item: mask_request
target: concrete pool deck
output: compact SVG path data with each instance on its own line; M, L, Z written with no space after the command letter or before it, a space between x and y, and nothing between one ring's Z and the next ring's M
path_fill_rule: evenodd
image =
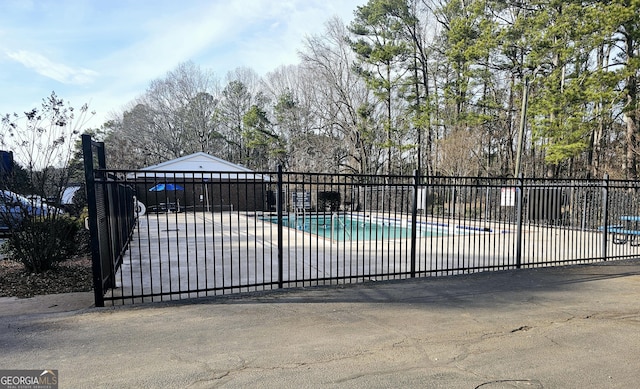
M138 223L116 280L118 288L108 292L107 297L123 303L179 299L233 292L243 292L277 287L278 261L276 226L258 215L225 212L221 213L193 213L146 215ZM409 238L383 240L336 241L293 228L283 228L283 281L286 286L307 286L340 282L357 282L388 279L385 274L399 274L398 278L407 278L411 268ZM484 224L488 231L480 230L478 222L456 219L447 229L464 233L441 236L424 236L416 239L416 273L424 275L442 275L464 273L466 268L485 269L506 269L515 266L516 246L515 226L496 223ZM598 258L602 252L602 237L598 232L555 228L539 228L529 226L523 230L524 240L522 264L559 265L585 258ZM610 255L640 255L640 247L609 244L607 250ZM421 222L442 226L442 221L421 219Z
M403 387L408 388L636 388L639 379L637 362L640 358L640 260L627 260L587 265L487 272L468 275L285 290L189 300L92 309L90 293L48 296L11 302L0 298L0 366L4 369L58 369L60 388L212 388L298 388L302 387L369 388Z

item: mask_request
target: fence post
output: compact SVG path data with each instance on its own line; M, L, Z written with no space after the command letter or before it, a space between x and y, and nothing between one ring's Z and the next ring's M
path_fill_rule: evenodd
M607 256L608 220L608 211L609 207L608 200L608 184L609 176L605 173L602 187L603 205L602 225L603 230L602 239L602 257L604 261L607 261Z
M413 196L412 212L411 227L411 253L410 251L411 259L411 278L414 278L416 275L416 241L417 225L418 191L420 180L419 172L416 168L414 171Z
M90 243L92 259L92 268L94 288L94 301L96 307L104 307L104 300L103 279L99 245L95 183L94 175L92 142L91 136L87 134L82 134L82 144L84 164L86 192L88 212L88 220L90 235Z
M283 289L283 199L283 179L282 166L278 164L277 169L277 183L276 190L277 188L276 200L277 222L277 244L278 266L278 287Z
M516 262L516 268L519 269L521 268L522 257L523 223L523 209L524 187L524 180L523 175L521 172L518 177L517 204L517 221Z

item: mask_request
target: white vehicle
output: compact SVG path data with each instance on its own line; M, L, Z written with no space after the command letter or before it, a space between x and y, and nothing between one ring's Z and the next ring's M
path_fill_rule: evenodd
M48 205L34 197L30 199L19 194L6 190L0 190L0 233L4 233L9 232L11 228L20 224L25 217L37 217L50 215L51 213L60 214L64 213L61 209Z

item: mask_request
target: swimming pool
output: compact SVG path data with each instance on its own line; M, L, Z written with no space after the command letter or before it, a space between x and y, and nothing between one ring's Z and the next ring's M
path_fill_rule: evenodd
M315 234L322 237L340 241L351 241L407 238L411 237L411 229L406 222L394 219L374 218L362 216L332 214L334 215L291 215L283 217L283 226ZM436 226L430 226L420 222L417 226L417 232L419 236L433 236L446 235L446 229ZM277 223L277 217L263 218L272 223Z

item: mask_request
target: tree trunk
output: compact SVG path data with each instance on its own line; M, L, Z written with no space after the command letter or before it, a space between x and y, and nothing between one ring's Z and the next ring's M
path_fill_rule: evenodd
M635 180L638 178L637 164L638 136L638 115L637 92L637 78L634 71L626 80L626 100L624 118L626 125L626 174L628 179ZM632 36L627 33L625 37L627 62L627 67L632 67L632 61L635 55L634 50L634 41Z

